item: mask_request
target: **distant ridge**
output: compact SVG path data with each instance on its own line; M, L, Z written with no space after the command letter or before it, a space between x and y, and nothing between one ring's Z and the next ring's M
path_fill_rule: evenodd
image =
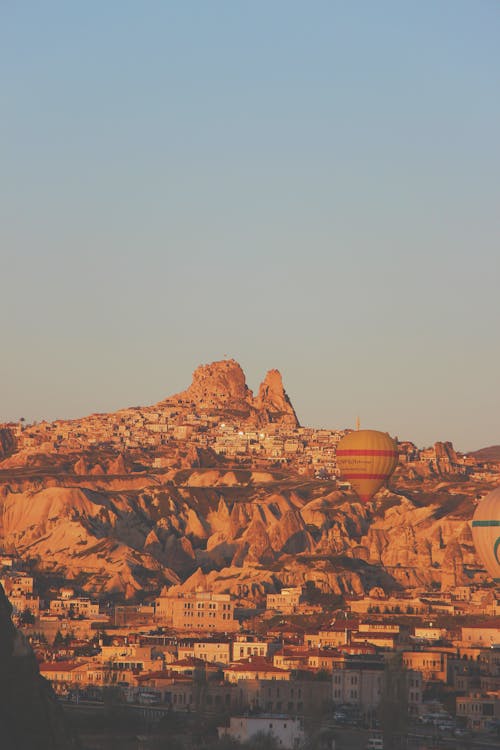
M486 447L470 453L468 455L473 457L479 461L485 461L500 462L500 445L495 445L493 446Z

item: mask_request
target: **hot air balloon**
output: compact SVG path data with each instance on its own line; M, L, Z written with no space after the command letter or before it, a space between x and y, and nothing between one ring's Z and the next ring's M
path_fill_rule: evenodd
M484 566L495 582L500 583L500 486L483 498L479 503L474 514L472 522L472 534L476 551Z
M350 483L352 487L362 502L368 502L387 481L393 472L398 462L398 452L397 443L386 433L373 430L356 430L346 435L339 441L336 452L337 462L341 477Z

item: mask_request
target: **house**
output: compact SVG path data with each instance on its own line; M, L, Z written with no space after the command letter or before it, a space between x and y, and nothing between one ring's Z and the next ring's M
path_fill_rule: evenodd
M371 711L379 705L382 696L384 684L384 661L380 656L366 655L346 655L338 657L333 664L332 675L332 697L335 704L356 706L364 713Z
M283 588L279 594L268 594L266 598L266 609L275 609L284 614L291 614L297 610L302 594L302 589L299 585L293 588Z
M224 679L231 683L235 683L241 680L251 679L290 680L290 671L275 666L264 658L251 656L247 659L241 660L233 663L224 669Z
M448 659L455 654L448 653L444 650L428 649L416 651L402 651L403 665L408 669L416 670L422 673L424 681L432 682L438 681L446 684L448 676Z
M156 599L155 606L155 620L170 626L177 630L227 632L234 632L239 630L239 622L234 619L234 603L229 594L215 594L210 592L198 591L191 593L169 595L167 592Z
M268 714L259 716L231 716L229 720L229 727L218 727L219 738L229 736L242 744L256 735L269 735L275 739L279 747L285 750L293 750L301 745L304 740L304 733L302 719L294 718L285 714Z
M487 730L500 721L500 690L494 692L490 693L473 693L466 696L457 697L456 702L456 709L457 717L465 718L468 729L479 731Z
M239 680L236 685L239 703L239 710L255 712L273 712L280 713L284 711L288 714L302 716L310 716L315 714L331 703L331 680L316 680L312 676L308 679L303 678L286 680L268 679L249 679Z

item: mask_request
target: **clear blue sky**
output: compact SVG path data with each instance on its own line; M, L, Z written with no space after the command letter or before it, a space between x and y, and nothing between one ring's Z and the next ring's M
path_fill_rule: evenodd
M254 390L269 367L278 367L301 420L306 425L350 427L359 413L363 426L380 428L423 445L446 438L465 451L500 442L500 95L500 3L495 0L295 2L288 1L138 2L22 2L0 1L0 71L1 79L0 311L1 315L0 420L71 417L156 401L187 386L195 366L230 355L240 361Z

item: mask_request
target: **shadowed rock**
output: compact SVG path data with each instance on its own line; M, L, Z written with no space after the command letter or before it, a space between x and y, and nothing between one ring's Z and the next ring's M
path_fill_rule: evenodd
M4 750L78 750L80 746L66 722L63 711L50 685L39 673L38 666L31 648L22 635L13 625L11 619L12 608L0 585L0 747Z

